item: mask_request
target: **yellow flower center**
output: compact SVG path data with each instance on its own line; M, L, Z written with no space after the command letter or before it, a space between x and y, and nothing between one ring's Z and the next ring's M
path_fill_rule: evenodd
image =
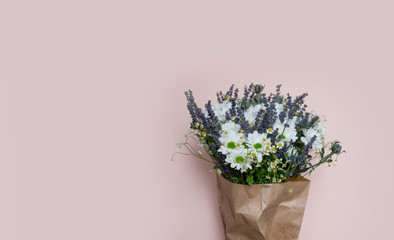
M228 133L226 130L225 134L227 135Z
M270 147L268 146L266 146L266 150L270 150Z
M239 131L243 131L243 129L241 127Z
M237 143L237 147L240 147L240 145L241 144Z
M278 146L281 147L282 147L282 143L279 143Z
M230 117L233 119L236 117L234 116Z
M271 147L271 151L275 151L275 147Z
M256 155L256 153L252 153L252 156L255 157Z
M205 135L207 133L203 132L202 131L202 135Z
M261 141L266 142L266 138L262 138L264 139Z
M243 136L240 136L241 141L243 138Z
M274 162L271 164L274 168L276 165L276 163Z
M251 122L250 125L253 125L253 122Z

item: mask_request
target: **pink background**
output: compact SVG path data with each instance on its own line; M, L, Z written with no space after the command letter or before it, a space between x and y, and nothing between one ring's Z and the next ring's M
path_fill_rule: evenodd
M284 92L294 95L309 92L308 107L327 117L328 139L341 141L348 153L343 155L336 167L321 167L311 176L312 184L300 238L304 240L353 239L394 239L392 219L394 215L392 174L394 170L392 139L394 60L393 1L334 0L328 1L204 0L200 1L174 0L160 1L1 1L0 9L0 240L166 239L211 240L225 239L217 204L216 181L209 164L197 159L179 156L174 163L169 159L176 150L175 143L182 141L190 121L183 92L191 88L200 104L214 98L217 90L227 90L232 83L241 88L251 82L265 84L269 92L282 82Z

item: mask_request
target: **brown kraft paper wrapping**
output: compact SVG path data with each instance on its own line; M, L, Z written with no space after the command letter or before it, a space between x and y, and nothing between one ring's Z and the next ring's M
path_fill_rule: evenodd
M297 181L290 181L286 183L272 184L257 184L252 186L233 183L218 175L217 179L218 195L218 202L223 222L226 240L297 240L300 231L310 185L310 180L303 178ZM288 191L291 187L292 192Z

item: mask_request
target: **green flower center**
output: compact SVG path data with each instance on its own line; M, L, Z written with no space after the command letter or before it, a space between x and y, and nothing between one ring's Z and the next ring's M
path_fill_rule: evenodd
M227 144L227 148L234 149L236 148L236 144L235 143L231 141L232 142L228 142Z
M255 145L254 143L254 147L256 150L262 148L262 145L260 143L256 143Z
M239 156L235 158L235 161L238 163L242 163L244 159L243 157Z

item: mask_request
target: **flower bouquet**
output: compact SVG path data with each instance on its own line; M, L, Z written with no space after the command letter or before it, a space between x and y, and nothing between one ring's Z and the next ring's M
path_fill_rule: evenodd
M239 98L239 88L235 89L233 84L226 93L217 92L217 104L212 104L210 100L205 106L205 110L200 109L195 102L192 91L185 92L187 99L187 106L192 118L191 126L184 142L176 144L180 148L185 147L190 154L214 164L213 168L217 173L218 201L225 231L226 239L297 239L301 225L309 189L310 181L304 177L310 174L319 166L323 164L333 165L340 153L344 152L338 141L326 143L325 138L326 130L323 124L324 119L313 112L308 112L304 103L305 93L293 99L288 93L285 97L280 91L281 85L276 86L276 92L269 94L263 93L264 86L251 84L245 87L243 96ZM202 152L189 143L191 139L195 140L198 144L210 157L205 157Z

